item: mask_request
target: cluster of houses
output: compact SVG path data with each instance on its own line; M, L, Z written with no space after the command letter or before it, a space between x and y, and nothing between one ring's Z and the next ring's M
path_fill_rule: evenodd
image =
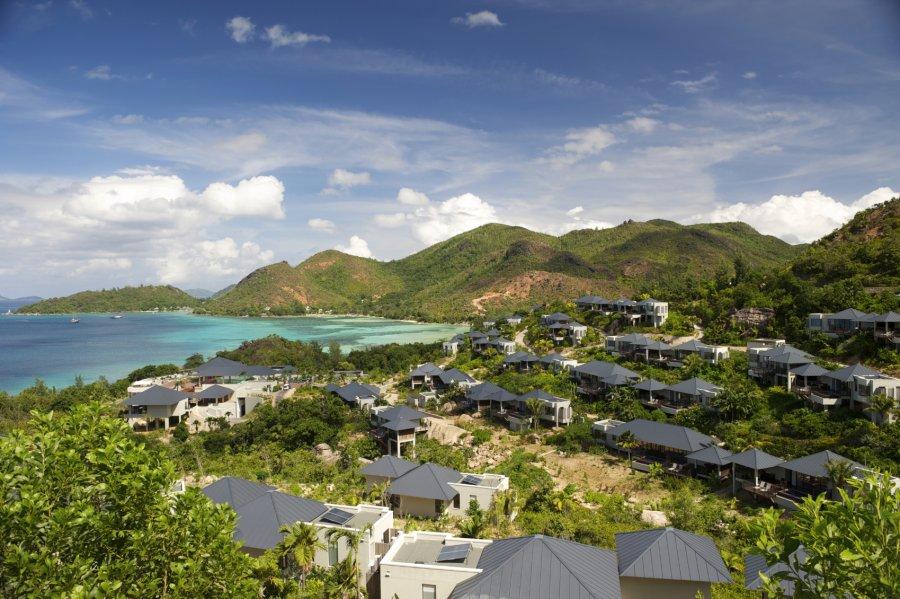
M580 344L587 332L587 326L576 321L567 314L559 312L550 314L542 315L540 319L540 325L549 333L550 337L555 344L566 342L576 345Z
M668 303L651 298L639 301L623 299L609 300L593 295L586 295L576 299L574 303L581 310L587 312L599 312L605 314L621 314L631 325L640 324L655 327L659 327L666 323L669 314Z
M656 340L639 333L631 333L624 335L611 335L606 337L605 344L605 350L613 355L629 359L672 368L680 368L687 357L693 355L698 357L709 363L716 364L729 357L729 348L725 346L708 345L696 339L692 339L676 345L670 345L660 340Z
M763 385L779 385L807 399L813 407L824 409L840 406L869 412L872 420L878 422L885 420L891 421L896 417L892 410L882 414L871 410L872 398L877 395L883 395L894 400L895 405L900 402L900 379L886 374L861 364L848 365L834 370L827 369L815 363L815 357L778 339L759 339L748 342L748 375Z
M456 335L447 341L443 342L442 347L444 354L449 356L456 355L460 349L464 347L468 341L471 345L473 352L477 354L481 354L490 349L492 349L501 354L509 354L515 351L516 345L514 341L502 337L500 331L495 328L491 328L483 332L477 331L473 331L463 334Z
M506 477L489 474L464 474L432 464L417 464L385 456L361 469L369 486L386 485L390 507L363 504L354 506L329 504L285 493L273 487L228 476L205 487L202 492L217 504L229 505L238 515L234 536L246 553L256 556L277 546L283 537L283 527L302 522L316 527L320 542L312 563L328 569L356 551L360 586L371 596L434 599L582 599L652 599L663 593L674 599L710 598L712 583L731 583L732 577L712 539L670 527L616 534L615 550L602 549L554 537L535 535L495 540L458 537L442 532L413 531L403 532L394 528L394 515L421 515L429 518L444 513L462 514L471 499L487 510L495 494L509 487ZM350 531L354 535L339 535L332 531ZM358 547L348 545L358 540Z
M667 473L682 476L690 476L723 482L731 477L733 494L741 489L755 497L765 499L784 508L793 509L804 496L833 492L834 486L829 471L830 465L839 462L849 463L853 476L861 477L871 472L861 464L827 450L790 460L785 460L755 448L737 453L728 450L716 439L687 427L644 419L638 419L628 422L607 419L594 422L592 429L599 442L614 450L630 453L632 469L648 472L654 463L661 465ZM626 435L630 442L626 444L622 442ZM894 480L894 486L900 485L900 480Z
M268 367L248 365L222 357L216 357L191 371L173 376L144 379L133 382L127 389L128 397L124 400L122 416L136 430L168 429L184 422L197 428L206 427L211 419L223 419L233 421L242 418L262 402L272 400L278 391L282 389L294 368L289 366Z
M808 317L806 327L808 331L819 331L833 338L844 337L860 333L872 334L876 340L896 348L900 348L900 313L889 311L885 313L867 313L853 308L849 308L836 313L811 313Z

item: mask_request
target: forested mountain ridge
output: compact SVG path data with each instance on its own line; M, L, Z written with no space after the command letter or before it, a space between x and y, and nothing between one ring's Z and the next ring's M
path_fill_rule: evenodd
M587 292L627 297L643 289L669 285L679 281L710 278L739 259L755 269L786 265L801 249L771 236L762 235L744 223L727 223L683 225L661 219L644 222L628 221L610 229L573 231L559 237L503 224L488 224L463 233L401 259L384 262L327 249L294 266L283 261L256 269L236 284L202 301L170 286L113 289L45 300L20 311L52 313L187 308L214 314L304 314L308 309L429 320L461 320L476 313L527 308L534 304L568 299Z

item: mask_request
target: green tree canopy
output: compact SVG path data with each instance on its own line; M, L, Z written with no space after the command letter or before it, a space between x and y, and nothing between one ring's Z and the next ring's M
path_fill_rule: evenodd
M105 415L98 402L77 406L68 414L34 414L31 429L15 430L0 440L0 536L4 540L0 565L0 594L9 597L248 597L257 595L257 584L250 576L250 558L241 552L232 538L236 515L229 508L213 506L198 490L172 494L175 473L172 464L134 438L124 421Z

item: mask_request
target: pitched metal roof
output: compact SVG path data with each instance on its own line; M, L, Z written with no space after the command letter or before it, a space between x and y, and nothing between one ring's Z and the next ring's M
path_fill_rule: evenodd
M732 455L731 460L732 463L756 470L763 470L777 466L783 463L782 459L755 448L751 448L742 452Z
M849 308L830 315L830 319L843 320L859 320L864 318L868 316L868 314L862 311L853 308Z
M859 363L855 364L838 369L824 375L825 377L842 382L848 382L852 381L854 376L859 375L865 375L880 374L877 370L867 367Z
M830 373L830 371L814 363L810 362L793 368L789 371L797 376L814 377L821 376Z
M405 431L417 428L420 424L416 421L404 419L396 419L394 420L390 420L379 425L379 428L395 431Z
M536 389L519 396L519 400L524 402L530 399L538 399L549 403L553 403L567 400L551 394L541 389Z
M872 318L872 322L879 323L896 323L900 322L900 313L890 311L883 314L877 314Z
M696 451L710 445L715 445L712 438L695 430L682 426L642 419L637 419L617 426L608 432L614 439L629 430L640 442L656 444L678 450L689 452Z
M345 401L352 403L356 402L359 398L380 397L380 391L377 387L370 385L362 384L356 381L353 381L342 387L332 388L330 391L338 396Z
M397 478L417 467L419 465L404 459L389 455L385 455L360 469L362 474L366 475L390 478Z
M657 340L650 340L647 344L643 346L645 350L656 351L665 351L671 349L670 345L664 342Z
M633 385L636 390L648 391L649 392L662 390L667 388L668 386L661 382L654 379L646 379Z
M465 372L455 368L444 371L436 376L444 383L448 385L454 383L468 382L469 383L475 382L475 379Z
M632 333L621 336L618 341L630 344L636 346L645 346L651 342L651 339L642 334L635 333Z
M504 402L513 401L517 399L516 395L502 388L495 384L488 381L472 387L468 391L467 395L469 399L480 401L493 401Z
M540 358L540 361L547 364L559 361L566 361L570 359L557 352L552 352L547 354Z
M517 351L509 355L504 358L504 363L508 364L519 363L526 363L537 362L540 360L538 356L530 352L524 351Z
M829 450L825 450L820 452L781 463L780 466L786 470L797 472L809 476L823 478L828 478L828 466L830 463L843 462L849 463L856 468L863 468L862 464L856 462Z
M571 317L567 314L559 312L554 313L550 314L543 317L545 321L550 322L557 322L561 320L571 320Z
M574 369L576 373L597 377L603 379L618 374L623 375L629 378L640 379L640 374L614 363L596 360L578 366Z
M234 390L224 386L216 384L217 385L212 385L193 395L196 399L217 399L231 396L234 392Z
M668 527L659 529L616 534L616 549L618 557L618 571L620 576L653 579L707 582L732 582L731 577L714 542L708 537Z
M431 463L425 463L409 471L393 481L388 490L390 494L430 499L451 500L459 493L448 485L448 483L458 483L463 477L458 471Z
M694 377L668 387L669 391L686 394L694 396L700 396L701 392L714 393L721 391L721 387L702 379Z
M712 347L695 339L690 340L675 346L672 349L680 351L695 352L699 352L703 350L708 350Z
M245 547L264 550L274 547L283 537L280 527L300 521L311 522L328 510L323 503L280 492L271 487L232 477L226 477L206 487L202 490L213 502L231 505L238 517L233 539L243 541Z
M215 503L220 504L227 504L235 508L276 489L270 486L252 482L242 478L226 476L206 486L201 491Z
M154 385L149 388L128 398L124 401L124 405L129 406L167 406L174 405L190 396L186 393L158 385Z
M786 344L785 346L777 347L764 352L770 362L786 364L791 365L796 364L798 365L812 362L814 357L806 352Z
M428 416L426 414L403 405L395 406L377 412L377 417L384 420L391 421L400 420L417 421Z
M428 362L418 366L410 372L410 376L421 376L436 375L444 371L434 363Z
M204 364L197 367L194 371L200 376L206 377L227 376L237 376L245 373L248 367L243 363L225 358L220 356L216 356Z
M745 588L749 590L761 590L763 585L760 573L764 574L769 577L782 572L794 572L797 577L807 580L808 574L801 569L808 556L805 549L802 545L787 557L789 563L779 562L768 566L764 556L756 554L746 556L744 561L745 567ZM794 597L796 586L794 580L788 579L783 579L778 582L784 597Z
M686 459L719 466L723 466L731 463L732 452L726 449L713 445L688 454L685 457Z
M630 377L625 374L617 372L600 380L607 386L620 386L629 385L634 382L633 377Z
M449 599L618 599L622 596L616 565L616 556L613 552L571 541L538 535L494 541L484 549L477 565L483 572L457 584Z

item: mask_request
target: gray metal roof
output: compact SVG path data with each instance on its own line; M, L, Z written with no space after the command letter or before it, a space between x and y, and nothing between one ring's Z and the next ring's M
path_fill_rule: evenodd
M828 450L825 450L820 452L781 463L780 466L786 470L797 472L809 476L823 478L828 478L828 464L838 462L847 462L856 468L863 468L862 464L854 461Z
M596 361L596 360L578 366L574 369L577 373L596 377L601 379L609 377L617 374L621 374L629 378L639 379L640 375L637 373L614 363L603 361Z
M379 425L380 428L393 431L406 431L417 428L420 424L416 421L401 419L394 420L390 420Z
M234 392L234 390L224 386L216 384L217 385L212 385L193 395L196 399L218 399L231 396Z
M548 364L558 361L564 361L569 359L557 352L552 352L547 354L540 358L540 362Z
M545 402L553 403L567 400L551 394L541 389L537 389L528 392L518 397L518 399L523 402L533 398L541 400Z
M833 379L842 382L848 382L852 381L854 376L859 375L865 375L880 374L877 370L867 367L858 363L841 368L824 375L827 378Z
M711 349L711 346L703 343L695 339L690 340L675 346L672 349L679 351L694 352L698 352Z
M402 420L417 421L428 416L426 414L403 405L395 406L377 412L377 417L384 420L391 421Z
M879 323L896 323L900 322L900 313L890 311L883 314L877 314L872 318L872 322Z
M165 406L174 405L190 396L186 393L158 385L154 385L149 388L128 398L124 401L124 405L129 406Z
M377 476L394 479L399 477L417 467L418 465L412 462L390 455L385 455L360 469L363 475Z
M227 504L235 508L276 489L270 486L252 482L241 478L226 476L206 486L201 491L215 503L220 504Z
M410 372L410 376L421 376L436 375L444 371L439 367L433 363L427 362L416 367Z
M531 363L540 361L540 358L531 352L521 351L517 351L509 355L504 358L504 363L510 364L511 363Z
M615 553L571 541L540 535L497 540L485 548L478 562L481 573L458 584L450 595L451 599L619 599L621 595Z
M714 393L721 391L721 387L702 379L694 377L668 387L668 391L686 394L694 396L700 396L701 392Z
M621 336L618 341L631 344L635 346L642 347L648 345L652 340L644 335L636 333L632 333Z
M696 451L710 445L715 445L712 438L695 430L682 426L642 419L636 419L618 426L610 430L609 434L616 438L626 431L632 432L637 440L647 443L651 443L683 451L690 452Z
M425 463L411 470L393 481L388 490L389 494L431 499L451 500L459 493L450 487L448 483L458 483L463 477L458 471L431 463Z
M274 547L283 537L280 527L300 521L311 522L328 510L326 506L320 502L299 497L280 492L271 487L236 478L226 477L204 488L203 492L216 503L228 504L234 509L238 517L234 535L235 540L242 541L245 547L264 550Z
M661 382L654 379L646 379L633 385L636 390L648 391L649 392L662 390L667 388L668 386Z
M485 382L470 388L467 395L469 399L480 401L490 401L507 402L516 400L517 396L493 383L489 382Z
M444 371L436 376L444 383L448 385L454 383L468 382L469 383L475 382L475 379L465 372L455 368Z
M865 318L869 315L862 311L853 308L849 308L830 315L831 319L857 321Z
M824 375L829 373L830 371L816 364L811 362L791 369L790 372L795 375L809 377L815 377Z
M640 578L708 582L732 582L731 576L715 544L709 537L697 535L669 527L658 529L616 534L616 548L618 556L618 571L620 576Z
M806 549L801 545L792 553L788 557L789 564L781 561L768 566L764 556L756 554L746 556L744 561L745 567L745 588L749 590L761 590L763 586L760 572L770 578L780 572L793 572L798 578L806 579L808 575L801 568L807 557ZM784 597L794 597L796 586L794 580L788 579L783 579L778 582Z
M197 367L194 371L200 376L208 376L212 377L223 376L237 376L245 373L248 367L243 363L225 358L220 356L216 356L204 364Z
M328 390L337 395L346 402L353 403L357 402L361 398L376 398L380 397L380 392L377 387L370 385L362 384L356 381L353 381L342 387L333 387Z
M623 386L632 384L634 382L633 378L626 375L622 373L615 373L611 375L602 379L603 383L608 386Z
M557 312L544 316L543 319L547 322L557 322L565 320L566 321L570 321L571 317L567 314L559 312Z
M726 449L713 445L688 454L685 457L686 459L719 466L728 465L731 461L732 452Z
M751 448L742 452L732 455L731 460L732 463L756 470L763 470L777 466L783 463L782 459L755 448Z
M652 351L665 351L671 349L670 345L664 342L657 340L650 340L644 347L644 349Z

